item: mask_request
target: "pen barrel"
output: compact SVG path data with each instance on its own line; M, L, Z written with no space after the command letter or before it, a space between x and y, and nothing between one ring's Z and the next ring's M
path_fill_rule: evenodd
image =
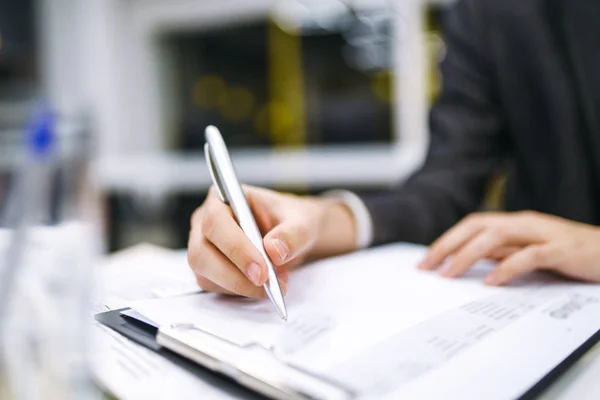
M287 312L280 285L273 266L264 248L262 235L257 225L250 207L239 182L232 162L222 137L218 129L213 126L208 126L205 131L206 140L205 149L206 161L212 178L222 200L230 205L241 228L249 239L262 255L268 270L269 278L264 288L267 295L276 308L278 313L283 319L287 320Z
M266 294L275 307L280 317L287 320L287 310L278 278L275 272L275 268L265 250L262 236L254 218L251 210L245 198L244 194L241 192L234 195L242 196L244 202L232 202L232 207L235 215L241 228L252 243L262 255L267 267L268 275L268 280L263 286Z

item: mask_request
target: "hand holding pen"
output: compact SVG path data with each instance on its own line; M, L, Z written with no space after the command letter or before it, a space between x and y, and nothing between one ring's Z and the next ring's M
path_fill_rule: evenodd
M262 244L266 254L274 266L283 293L285 294L290 269L302 263L307 258L323 257L353 250L355 241L354 224L351 213L337 200L283 194L264 189L246 186L243 190L249 207L260 231L263 235ZM268 267L264 257L240 227L230 206L222 201L217 190L214 186L203 205L195 211L191 219L191 229L188 246L188 261L197 276L198 283L204 290L263 299L266 295L262 286L268 281Z

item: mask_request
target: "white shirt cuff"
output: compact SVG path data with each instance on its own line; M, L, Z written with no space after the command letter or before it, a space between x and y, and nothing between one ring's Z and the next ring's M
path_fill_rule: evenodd
M356 194L349 191L339 190L325 192L323 195L327 197L338 199L349 208L354 217L356 229L356 248L359 249L367 248L371 245L373 237L373 225L371 216L367 208L364 203Z

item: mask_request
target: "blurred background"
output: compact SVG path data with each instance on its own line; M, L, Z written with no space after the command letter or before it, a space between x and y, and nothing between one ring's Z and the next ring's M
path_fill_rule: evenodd
M365 191L378 190L403 181L423 160L428 141L427 112L439 89L438 63L445 53L440 22L452 0L413 0L0 0L0 194L8 190L31 106L42 97L66 120L85 121L92 135L94 175L102 194L107 249L117 250L143 241L174 248L186 247L190 214L203 200L211 183L202 151L204 127L211 123L221 128L242 182L302 194L340 188Z

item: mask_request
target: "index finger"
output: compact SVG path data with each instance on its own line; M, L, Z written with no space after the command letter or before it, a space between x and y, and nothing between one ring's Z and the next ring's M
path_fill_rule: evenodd
M421 262L418 267L425 270L430 270L439 266L447 257L453 253L482 230L483 226L473 218L467 218L456 225L444 234L430 246L426 256Z
M201 218L200 228L204 237L210 242L257 286L263 285L268 280L268 274L263 256L249 239L235 220L229 207L225 204L219 201L214 201L204 212Z

